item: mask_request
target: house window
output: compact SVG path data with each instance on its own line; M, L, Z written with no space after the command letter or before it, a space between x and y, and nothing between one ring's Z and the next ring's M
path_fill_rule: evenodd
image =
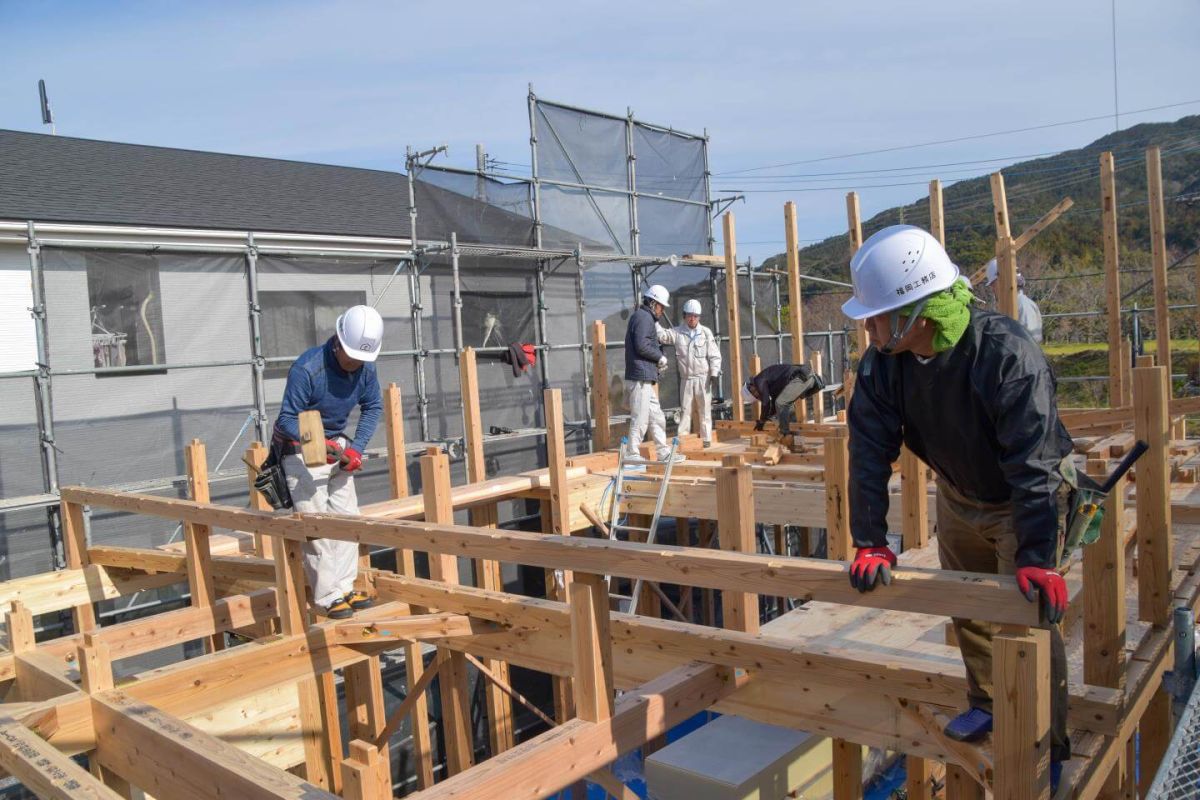
M159 365L167 363L165 347L158 261L148 254L87 254L86 267L91 323L91 331L94 366L98 368Z
M366 292L344 291L289 291L259 291L259 301L262 312L261 323L263 355L268 358L277 357L296 358L306 350L325 341L334 331L337 317L352 306L366 303ZM285 378L292 361L282 362L268 362L265 374L267 378Z

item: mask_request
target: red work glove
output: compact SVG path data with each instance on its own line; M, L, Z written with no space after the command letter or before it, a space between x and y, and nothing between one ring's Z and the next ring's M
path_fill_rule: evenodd
M363 455L353 448L346 448L342 453L340 461L341 469L346 472L352 472L361 468Z
M327 439L325 443L326 444L327 464L331 465L337 463L342 460L343 454L343 449L335 440Z
M1064 578L1057 571L1040 567L1026 566L1017 569L1016 574L1019 589L1029 602L1034 602L1038 593L1041 597L1041 605L1045 618L1048 622L1056 624L1062 621L1068 605L1068 591Z
M855 558L850 567L850 584L861 593L873 590L876 584L877 580L885 585L890 585L891 579L891 567L895 566L897 562L896 556L887 545L880 547L859 547Z

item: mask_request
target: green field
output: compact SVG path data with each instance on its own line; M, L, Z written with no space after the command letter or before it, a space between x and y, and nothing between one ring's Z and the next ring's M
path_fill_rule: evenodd
M1087 351L1093 351L1107 353L1109 344L1105 343L1050 343L1042 345L1045 353L1051 357L1070 355ZM1193 352L1200 350L1200 342L1196 339L1171 339L1173 354L1181 354L1188 351ZM1153 353L1157 352L1157 340L1147 339L1144 343L1144 352Z

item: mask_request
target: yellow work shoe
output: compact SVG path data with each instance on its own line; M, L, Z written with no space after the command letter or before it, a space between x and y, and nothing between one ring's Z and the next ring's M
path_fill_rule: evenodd
M349 618L353 616L353 609L346 599L342 598L334 602L327 607L321 608L322 613L329 619L340 620Z
M358 591L352 591L345 595L342 602L346 604L355 611L362 610L374 606L374 601L369 596L362 592Z

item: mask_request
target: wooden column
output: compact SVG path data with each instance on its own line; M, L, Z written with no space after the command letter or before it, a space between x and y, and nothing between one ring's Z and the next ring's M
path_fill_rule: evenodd
M591 334L592 354L592 415L594 419L593 444L595 450L606 450L612 446L612 438L610 422L611 413L606 342L606 327L603 321L597 320L593 322Z
M955 764L946 764L946 777L945 800L984 800L985 795L983 789L975 779L962 768Z
M846 200L850 254L850 260L854 257L863 244L863 238L859 197L857 193L852 191L846 195ZM855 332L859 358L864 354L869 345L869 341L864 322L860 320L855 323Z
M428 701L422 684L425 668L422 646L417 642L403 644L407 689L412 700L411 723L415 776L419 790L433 786L432 745L428 714ZM400 388L392 382L384 392L384 402L389 478L393 499L408 497L410 493L407 469ZM410 577L417 577L413 551L408 548L397 551L397 566L400 574Z
M761 358L756 352L749 357L749 376L757 375L762 369ZM756 420L760 417L762 405L760 401L756 401L751 404L752 419Z
M718 534L721 549L738 552L756 553L752 470L744 463L741 455L725 455L716 478L718 519ZM757 634L759 630L759 598L755 593L724 591L722 595L724 627Z
M85 632L82 636L82 641L76 649L76 655L82 691L89 695L110 690L115 687L110 650L107 644L92 632ZM90 773L121 796L127 798L133 797L130 783L111 770L104 767L97 758L92 757L88 759Z
M61 502L60 507L60 518L67 569L85 569L90 563L86 534L84 507L75 503ZM72 612L73 626L77 633L94 630L97 626L94 605L90 601L73 607Z
M1106 151L1100 155L1101 215L1105 276L1109 379L1109 407L1117 407L1129 404L1128 396L1129 388L1122 383L1123 373L1121 358L1122 329L1120 311L1119 243L1114 159L1112 153Z
M859 800L863 797L862 786L862 749L860 745L834 737L832 746L833 800Z
M825 462L825 489L827 544L828 559L848 562L851 558L853 546L850 528L848 491L849 473L848 430L843 427L834 430L824 440Z
M1126 629L1125 596L1124 501L1126 482L1123 478L1112 490L1105 504L1100 540L1083 548L1084 584L1084 679L1087 684L1120 689L1124 687ZM1088 472L1099 480L1107 474L1107 462L1101 459L1096 462L1088 461Z
M1133 390L1135 435L1149 444L1149 449L1139 461L1136 469L1137 495L1138 596L1139 618L1161 628L1171 625L1171 516L1169 470L1169 431L1167 371L1164 366L1134 368L1133 373Z
M726 281L726 293L729 345L729 364L727 372L730 376L733 419L740 422L745 420L745 411L739 388L746 378L742 371L738 289L737 274L735 221L732 212L725 212L723 216L723 229Z
M929 186L930 208L930 230L933 236L945 247L946 243L944 221L944 211L942 185L939 179L930 180Z
M606 582L603 576L578 573L569 587L572 656L574 669L574 697L577 717L590 722L603 722L611 717L614 710L614 691L611 646L611 634L609 630L609 599Z
M1157 341L1157 364L1167 369L1167 396L1171 397L1172 352L1170 338L1171 329L1168 302L1167 254L1165 232L1165 216L1162 181L1160 147L1154 146L1147 149L1146 154L1151 246L1152 250L1153 282L1155 301L1155 333Z
M248 465L247 470L249 502L250 508L263 511L273 511L272 507L265 497L255 487L255 480L258 472L268 456L268 449L260 442L254 441L244 453L244 458ZM254 545L256 557L269 559L274 557L274 539L255 531L254 536Z
M928 542L928 498L926 474L926 467L916 455L906 447L902 447L900 459L902 519L902 539L904 551L925 546Z
M905 785L907 793L907 800L932 800L933 794L933 781L932 762L916 756L906 756L906 780Z
M349 718L349 739L373 742L386 730L387 718L383 693L383 680L380 657L373 656L365 660L346 667L343 671L347 711ZM383 747L377 749L378 768L386 778L389 789L391 784L390 749L385 742ZM343 779L345 771L343 761Z
M993 642L994 712L993 754L995 762L994 793L995 800L1025 800L1036 798L1047 800L1050 796L1050 655L1049 631L1031 628L1027 633L997 635Z
M791 360L793 364L805 364L804 330L803 321L803 300L799 264L799 248L796 204L789 200L784 207L786 252L789 298L789 330L791 334ZM807 399L797 401L795 412L796 419L802 422L807 419Z
M991 174L991 187L997 238L995 251L998 271L998 276L995 287L999 311L1013 318L1017 318L1016 249L1011 233L1004 178L1001 172Z
M468 483L477 483L487 479L484 451L476 352L468 346L460 355L460 384L464 421L464 437L467 475ZM489 741L492 754L497 754L511 748L514 744L512 709L511 699L491 680L485 685L488 713ZM474 563L477 585L491 591L504 591L500 562L477 558ZM469 512L470 524L476 527L496 528L498 524L498 506L494 503L472 507ZM495 675L505 682L509 682L509 668L507 662L494 659L484 659L484 665Z
M1145 797L1148 791L1172 737L1173 729L1173 717L1171 707L1171 696L1165 691L1157 691L1150 701L1138 725L1139 738L1138 765L1138 796Z
M824 422L825 416L825 396L823 392L818 392L811 397L814 414L814 422L820 424ZM823 375L823 354L818 350L812 350L810 356L810 366L813 372L818 375Z
M541 503L543 533L570 535L570 516L569 493L566 476L566 458L564 424L561 391L557 389L545 389L542 397L545 414L547 461L550 485L549 500ZM574 702L572 682L569 677L557 676L552 679L556 720L561 724L574 715ZM545 572L547 598L561 602L569 602L569 590L573 576L569 570L558 571L549 568Z
M185 549L189 590L193 607L210 607L215 600L215 588L211 563L210 540L211 530L209 526L190 522L184 523ZM190 500L200 503L210 503L210 498L205 447L199 439L193 439L185 451ZM207 638L210 652L224 649L224 633L217 633Z
M341 772L343 783L342 795L347 800L390 800L393 795L391 785L390 770L380 751L367 741L356 739L349 744L349 756L341 763Z
M473 763L473 750L468 665L466 658L462 652L438 648L438 658L441 665L438 680L442 711L443 734L448 775L455 775L471 767ZM448 458L439 448L431 447L420 458L423 497L425 502L425 520L432 523L452 524L454 520ZM428 556L431 580L457 585L460 581L457 557L451 554L429 552Z

